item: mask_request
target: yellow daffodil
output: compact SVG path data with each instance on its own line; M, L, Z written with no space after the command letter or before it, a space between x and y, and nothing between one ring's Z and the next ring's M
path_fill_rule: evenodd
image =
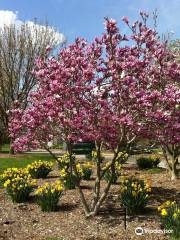
M165 208L161 210L161 215L163 216L167 216L168 214L166 209Z
M8 179L4 184L4 188L5 188L9 185L11 181Z
M135 197L137 194L135 191L132 191L132 195Z

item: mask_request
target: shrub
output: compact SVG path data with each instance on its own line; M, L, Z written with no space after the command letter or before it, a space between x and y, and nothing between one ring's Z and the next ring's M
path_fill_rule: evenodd
M179 232L180 226L180 207L176 202L166 201L166 202L162 204L162 205L158 207L158 211L160 212L161 218L161 222L164 228L164 229L168 230L172 230L173 231L168 233L175 239L180 239L180 230Z
M62 197L63 191L63 186L61 181L57 181L53 183L46 183L42 186L39 186L35 193L36 197L37 204L40 206L42 211L55 211L57 207L58 202L60 197Z
M141 157L136 160L137 164L140 169L145 169L152 168L153 167L153 163L152 160L146 157Z
M150 168L157 167L157 166L160 162L160 158L156 155L152 155L149 157L141 157L136 160L137 164L140 169L146 169Z
M123 180L122 184L121 193L120 197L121 203L124 207L126 207L128 213L130 214L134 214L139 212L144 209L147 203L149 198L149 194L147 193L151 192L151 188L149 186L146 182L146 181L132 177L129 178L124 180Z
M35 180L32 180L31 176L27 174L18 174L14 175L14 178L11 178L11 177L5 181L3 185L6 190L7 193L11 198L13 202L17 202L18 203L26 201L28 199L29 195L33 190L36 184Z
M116 183L120 175L121 168L121 164L120 163L116 161L115 164L115 170L113 173L110 167L105 173L104 176L105 181L108 182L110 181L111 177L112 177L112 183ZM108 162L103 169L107 168L111 163L112 162ZM111 176L113 175L113 177Z
M38 160L40 161L36 161L31 164L30 163L27 167L27 169L29 173L32 177L33 178L46 178L50 171L52 171L52 169L53 163L47 162L48 161L44 161Z

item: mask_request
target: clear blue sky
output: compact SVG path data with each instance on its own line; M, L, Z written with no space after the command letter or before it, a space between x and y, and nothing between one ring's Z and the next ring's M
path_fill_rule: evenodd
M120 23L119 26L124 30L122 26L121 19L124 16L129 16L132 21L137 19L139 10L144 10L150 12L152 12L156 7L159 13L158 26L160 33L162 33L173 30L175 32L174 37L176 38L180 38L180 22L179 18L180 10L180 0L106 0L0 0L0 10L9 10L14 12L18 11L18 19L25 21L35 18L41 21L47 19L50 25L54 26L66 36L69 42L72 42L76 36L84 37L89 40L102 33L104 27L103 24L103 17L108 16L114 18Z

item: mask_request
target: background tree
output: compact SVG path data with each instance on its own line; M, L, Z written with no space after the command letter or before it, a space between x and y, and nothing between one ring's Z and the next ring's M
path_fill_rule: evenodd
M30 91L37 84L37 79L33 76L32 71L35 65L35 60L39 57L44 58L47 53L46 48L50 45L52 49L56 46L64 42L64 38L62 34L58 33L52 28L47 25L38 25L40 24L29 22L31 23L25 23L19 26L15 25L4 25L4 27L0 29L0 130L3 134L2 135L7 138L7 132L9 119L8 116L8 110L11 109L15 101L17 101L24 104L20 107L25 108L27 104L27 98ZM2 142L2 138L0 142Z

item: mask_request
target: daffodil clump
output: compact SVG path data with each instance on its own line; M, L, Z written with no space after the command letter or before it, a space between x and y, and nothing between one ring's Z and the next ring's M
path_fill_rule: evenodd
M64 188L67 189L75 189L75 182L77 178L73 171L71 173L68 168L62 168L64 169L60 169L60 178L62 181L64 185Z
M70 154L69 153L65 153L65 154L57 159L57 161L59 169L68 168L69 168L70 164ZM74 162L75 160L75 156L73 153L71 156L73 159Z
M65 154L57 159L57 161L59 169L68 168L69 168L70 162L70 157L69 153L65 153ZM75 158L75 155L72 155L73 158Z
M130 214L134 214L139 212L143 210L145 207L149 199L149 194L151 191L151 189L148 183L144 180L135 178L136 177L131 177L127 179L124 179L122 182L121 192L120 196L121 204L125 207L126 207L128 213Z
M123 151L124 152L119 152L117 157L117 161L122 164L126 162L128 160L128 156L129 156L127 152Z
M87 162L81 165L82 173L82 179L85 180L90 180L91 177L93 172L92 167L93 169L93 164L91 162Z
M171 236L175 239L180 239L180 206L174 201L167 201L158 207L158 210L161 216L161 221L164 229L171 230L173 231L169 233L172 235Z
M156 154L152 154L152 156L151 154L149 158L152 160L153 164L153 167L157 167L157 166L160 162L160 156Z
M157 167L160 162L160 157L158 155L154 154L152 155L151 155L148 157L143 157L145 156L140 157L136 160L137 164L140 169L147 169Z
M53 163L45 161L38 160L40 161L36 161L31 164L30 163L27 167L27 169L29 173L32 177L33 178L46 178L50 171L52 171Z
M58 166L60 170L60 179L62 180L65 189L75 189L75 182L77 179L77 177L74 172L73 169L70 168L70 157L69 153L65 153L62 157L58 158L57 163L58 161ZM80 164L76 164L76 168L78 173L79 178L81 179L82 175L82 170ZM71 157L73 158L73 162L75 162L75 157L74 153Z
M110 166L111 164L111 162L107 162L105 166L103 168L104 171L107 167L109 169L105 172L104 177L105 181L108 182L109 182L112 177L112 183L114 183L114 185L117 181L121 173L121 165L117 160L115 163L115 168L113 172Z
M51 183L46 183L42 186L39 186L37 190L35 192L36 199L37 203L41 208L42 211L55 211L57 207L58 202L60 198L63 194L63 186L62 182L58 180L58 181Z
M5 181L3 185L6 190L7 193L11 198L13 202L17 202L18 203L26 201L28 199L29 195L33 190L36 185L36 181L32 179L30 175L26 173L16 173L18 174L14 174L13 178L10 178Z
M92 160L97 161L99 160L98 157L97 151L95 150L93 150L92 153ZM104 158L105 157L101 154L103 153L100 153L100 162L103 162Z
M6 180L10 179L8 180L10 180L14 178L18 175L20 175L22 177L28 174L27 169L23 168L25 169L21 168L10 168L6 169L0 176L0 179L2 184L6 182Z

